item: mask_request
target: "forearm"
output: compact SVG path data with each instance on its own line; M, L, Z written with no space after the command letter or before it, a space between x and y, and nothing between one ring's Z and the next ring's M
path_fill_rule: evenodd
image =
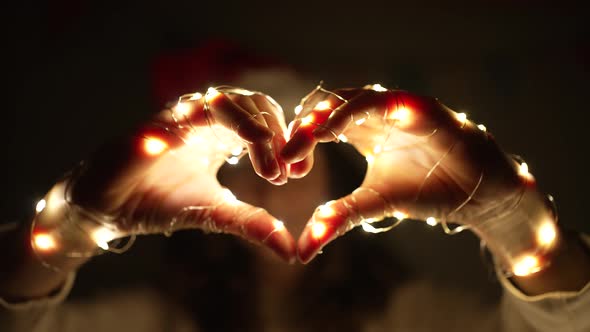
M551 260L550 264L544 269L528 276L514 276L512 280L516 286L526 294L532 296L551 292L564 291L580 291L590 280L590 256L587 248L575 234L562 233L562 235L555 255Z
M31 247L29 223L26 223L19 226L17 229L5 232L0 234L0 251L6 254L0 255L0 266L2 266L2 272L0 276L0 297L9 302L19 302L46 296L58 289L64 282L68 274L75 270L88 260L88 258L73 258L67 257L59 258L52 258L51 262L54 268L49 267L42 263Z

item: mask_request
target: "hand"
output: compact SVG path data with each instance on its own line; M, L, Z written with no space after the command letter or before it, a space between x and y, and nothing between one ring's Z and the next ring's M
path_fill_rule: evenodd
M525 189L535 183L529 173L519 176L519 164L505 154L483 127L477 126L432 98L419 96L403 91L377 91L367 87L362 89L343 89L332 92L319 88L303 99L303 110L293 124L291 138L281 153L284 160L293 164L291 170L294 177L304 176L313 164L313 150L317 142L346 140L367 158L368 166L365 178L361 186L351 194L321 207L316 211L301 235L298 245L300 259L307 263L329 242L363 222L367 224L388 217L420 219L435 222L454 222L466 227L472 226L477 233L479 222L484 222L489 213L515 208ZM486 234L477 234L485 238Z
M245 153L241 150L246 148L254 169L260 176L277 185L284 184L288 176L288 165L276 157L285 143L285 125L281 108L271 99L264 95L233 88L211 90L203 97L188 95L173 109L161 112L149 123L139 128L129 137L117 140L101 149L89 162L79 178L75 179L72 191L72 201L83 209L114 217L112 222L121 236L135 234L158 233L169 233L179 229L200 228L206 231L230 233L267 246L284 259L290 261L295 257L295 242L282 223L262 209L237 200L228 189L222 187L216 177L218 170L227 161L232 162Z

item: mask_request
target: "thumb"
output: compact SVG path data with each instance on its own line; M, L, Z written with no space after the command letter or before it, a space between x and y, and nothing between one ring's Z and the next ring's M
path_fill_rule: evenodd
M395 212L380 193L373 189L365 187L360 187L350 194L337 200L329 202L318 207L304 229L298 241L298 257L301 262L307 263L313 259L322 249L325 245L348 232L363 222L380 220ZM398 218L401 215L395 214Z
M251 242L267 247L284 260L290 263L295 262L296 252L295 241L290 233L281 221L271 215L263 208L257 207L239 200L227 189L221 189L222 200L219 204L211 208L210 212L204 217L199 208L192 209L189 207L184 209L182 215L177 219L182 223L173 228L200 228L207 232L222 233L232 234L243 238Z

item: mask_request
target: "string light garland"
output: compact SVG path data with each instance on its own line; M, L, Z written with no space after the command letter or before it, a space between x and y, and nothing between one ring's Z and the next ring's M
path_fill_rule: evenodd
M526 276L542 270L549 264L551 255L556 249L559 239L556 210L552 197L550 208L546 208L541 195L533 188L534 178L530 173L528 164L517 156L512 156L515 172L521 179L521 188L477 215L468 215L469 222L463 222L452 230L448 224L457 219L466 219L464 210L480 195L480 186L486 181L486 174L483 168L461 202L445 214L419 216L401 211L377 190L361 187L342 200L342 211L337 213L347 220L335 234L341 234L360 224L365 232L378 233L390 230L409 218L422 219L431 227L440 225L446 234L456 234L469 228L478 234L494 254L497 263L508 276ZM373 129L382 124L382 130L371 133L373 145L354 145L365 157L369 170L385 154L402 152L422 146L428 146L434 136L440 133L440 128L435 128L429 132L417 134L405 131L416 128L424 115L424 110L412 109L420 103L408 100L406 91L385 89L381 84L368 85L351 99L346 99L337 92L324 89L321 83L305 97L295 109L294 129L314 132L321 129L331 134L336 142L350 142L349 134L354 135L354 127L368 126ZM361 111L350 113L350 124L336 132L323 123L354 100L361 100L364 94L386 100L387 107L372 113ZM419 205L427 183L446 161L447 157L454 152L459 138L449 140L437 159L430 161L431 165L416 193L413 205ZM309 225L312 238L323 243L332 232L325 221L330 219L334 213L326 213L326 204L317 209ZM375 201L383 203L382 210L364 217L357 208L370 197ZM448 110L450 117L455 119L457 130L473 130L465 112L456 113ZM393 218L397 221L387 227L375 227L374 223L384 218ZM482 124L472 126L488 139L487 128ZM331 111L326 118L326 110ZM354 118L358 113L362 117Z
M56 271L61 271L59 266L63 258L76 258L91 257L105 252L122 253L129 249L135 240L134 234L128 237L128 241L121 240L130 234L120 228L121 224L127 226L128 221L121 215L107 215L81 207L71 200L71 190L85 170L87 165L83 162L53 187L44 198L38 201L35 207L36 214L31 223L30 232L31 248L41 263L47 267ZM214 122L211 113L211 103L221 96L262 96L278 111L283 112L276 101L262 93L229 86L209 87L205 93L197 92L180 96L175 105L163 111L169 115L172 123L154 122L153 126L163 131L165 135L151 133L140 136L141 142L139 147L147 157L156 159L168 154L176 154L179 149L193 149L187 154L206 167L219 166L218 160L222 160L231 165L236 165L247 152L247 143L238 137L240 123L234 128L227 128ZM169 222L163 234L170 236L175 230L198 220L202 229L209 232L228 232L227 225L221 226L214 222L211 216L216 209L222 206L237 210L240 202L229 189L223 187L218 197L213 199L213 204L202 206L187 206L182 208ZM274 220L272 224L273 230L261 241L264 242L277 232L286 231L282 221ZM253 216L264 210L260 209L248 215L241 215L241 232L247 234L246 226ZM147 229L141 225L142 221L132 221L138 230ZM204 122L194 123L198 117L204 118ZM268 114L262 112L258 115Z

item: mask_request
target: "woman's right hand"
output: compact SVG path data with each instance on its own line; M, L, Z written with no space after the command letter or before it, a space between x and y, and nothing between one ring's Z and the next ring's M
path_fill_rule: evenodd
M71 202L94 215L109 215L109 226L114 226L118 237L139 234L168 233L182 229L199 228L205 231L231 233L268 247L285 260L293 262L296 252L294 240L282 223L263 209L238 200L233 195L230 190L221 186L216 177L218 171L225 162L234 163L239 157L247 152L257 174L274 184L284 184L287 180L289 167L276 156L284 145L286 128L281 108L271 99L264 95L234 88L211 89L203 96L198 94L186 96L174 108L160 112L150 123L141 126L130 135L106 145L89 160L79 176L74 179L71 190Z

